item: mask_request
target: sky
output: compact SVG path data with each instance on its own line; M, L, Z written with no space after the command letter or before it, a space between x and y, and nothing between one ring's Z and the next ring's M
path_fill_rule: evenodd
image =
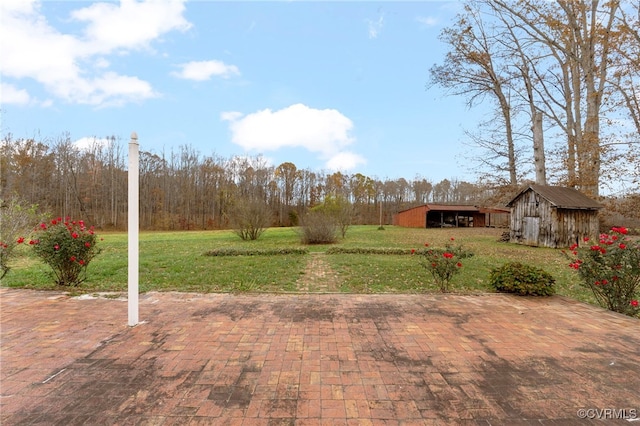
M446 96L440 88L428 88L430 66L442 62L447 48L437 39L440 31L451 23L460 5L455 1L386 2L290 1L285 2L193 1L124 1L117 2L2 0L0 7L0 89L1 133L15 138L55 139L68 134L80 147L113 135L126 147L132 132L136 131L141 150L162 154L188 145L202 155L263 157L272 166L291 161L299 169L364 175L379 179L424 177L435 183L444 179L475 180L470 169L464 130L473 130L481 114L467 109L464 98Z

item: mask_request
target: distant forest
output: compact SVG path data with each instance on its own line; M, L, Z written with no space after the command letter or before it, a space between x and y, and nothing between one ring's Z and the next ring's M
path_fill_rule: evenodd
M147 230L189 230L222 229L229 227L228 214L235 204L247 199L262 201L272 212L272 226L298 225L298 219L310 209L331 199L349 203L352 213L352 224L390 224L394 213L414 206L430 203L478 205L488 207L502 207L519 189L512 186L492 186L447 179L434 183L422 176L382 180L360 174L327 173L297 168L295 164L286 162L277 166L269 165L261 156L223 158L216 156L203 156L191 146L182 146L165 154L140 151L140 228ZM0 176L2 200L18 199L22 204L37 205L39 212L82 219L102 230L125 230L127 225L128 197L127 148L113 138L106 144L96 143L85 149L79 149L67 136L51 142L5 137L0 147ZM607 200L613 211L633 211L626 204L638 202L634 199Z

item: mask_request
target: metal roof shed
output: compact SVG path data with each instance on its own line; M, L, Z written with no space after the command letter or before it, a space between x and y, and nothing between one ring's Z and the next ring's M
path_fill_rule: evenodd
M466 227L485 227L485 216L477 206L460 205L426 204L398 212L393 218L393 224L398 226L418 228Z
M583 243L585 238L596 239L599 234L598 212L603 206L575 189L564 187L536 185L530 185L518 193L506 206L511 208L510 233L510 242L533 246L552 247L550 248L568 247L575 243L579 244Z

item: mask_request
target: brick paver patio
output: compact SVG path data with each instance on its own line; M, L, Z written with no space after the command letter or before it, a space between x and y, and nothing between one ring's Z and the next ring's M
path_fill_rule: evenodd
M522 298L506 295L244 295L149 293L140 296L140 325L128 328L126 300L71 298L59 293L0 289L1 311L0 424L172 425L177 424L239 425L415 425L448 424L510 425L525 424L603 424L598 420L580 419L578 410L585 409L590 417L640 416L640 321L563 298ZM605 423L633 424L624 419Z

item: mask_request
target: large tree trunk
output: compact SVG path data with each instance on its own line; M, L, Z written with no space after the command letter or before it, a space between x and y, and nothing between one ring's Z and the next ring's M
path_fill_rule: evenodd
M546 178L545 154L544 152L543 125L542 127L543 117L541 111L536 111L534 117L532 130L533 134L533 141L534 161L536 177L536 184L543 185L547 185Z

